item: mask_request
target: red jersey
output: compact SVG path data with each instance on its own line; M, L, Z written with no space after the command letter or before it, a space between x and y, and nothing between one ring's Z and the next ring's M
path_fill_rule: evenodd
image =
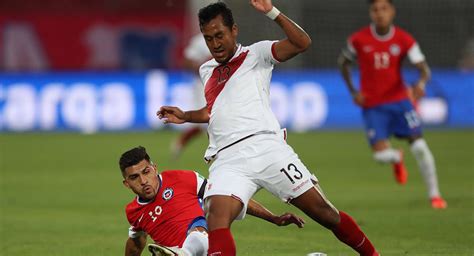
M126 206L126 216L131 226L129 236L135 238L137 233L144 232L149 235L158 244L171 247L176 246L181 247L187 235L187 231L192 221L199 217L204 217L204 213L200 203L199 192L205 180L197 173L192 171L174 170L163 171L159 176L160 182L159 189L154 200L150 202L141 202L138 197Z
M402 61L408 55L411 62L415 64L424 61L424 57L413 37L408 33L400 28L395 26L391 26L389 33L383 36L376 34L374 25L372 25L363 28L350 36L348 40L348 49L350 54L357 57L360 70L360 78L361 92L365 99L364 107L373 107L382 104L396 102L408 98L407 89L404 83L401 72Z

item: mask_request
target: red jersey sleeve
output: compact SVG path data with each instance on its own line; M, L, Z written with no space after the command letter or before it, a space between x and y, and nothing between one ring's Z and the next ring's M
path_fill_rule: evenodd
M357 57L357 53L359 46L358 48L357 35L358 34L357 32L353 34L347 39L346 45L347 44L345 49L343 53L345 56L346 57L351 60L355 60Z
M406 51L408 51L415 43L416 45L416 41L411 34L399 28L398 29L400 30L400 34L404 44Z

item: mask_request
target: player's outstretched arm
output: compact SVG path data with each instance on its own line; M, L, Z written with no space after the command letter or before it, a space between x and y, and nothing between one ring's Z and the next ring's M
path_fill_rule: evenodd
M275 215L255 200L250 199L246 212L251 215L268 221L278 226L286 226L292 224L294 224L300 228L304 226L305 222L303 219L297 216L292 213L285 213L279 216Z
M142 235L135 238L128 238L127 242L126 240L125 252L125 256L140 256L146 244L146 235Z
M270 0L250 0L250 3L255 9L273 19L283 30L287 37L286 39L281 40L274 45L274 49L276 57L279 61L285 61L308 49L311 44L311 39L307 33L298 25L293 21L275 8Z
M415 63L415 67L419 70L420 74L420 78L419 79L415 84L413 88L413 95L417 101L418 100L425 95L425 87L428 81L430 80L431 76L431 72L429 67L426 61L423 61L416 64Z
M197 123L207 123L209 120L209 115L207 109L207 107L203 107L202 109L190 111L182 111L180 108L172 106L163 106L157 111L157 115L159 119L163 119L164 124L172 123L177 124L181 124L186 122Z
M341 52L340 56L338 58L338 64L341 74L350 93L355 104L362 106L364 101L363 97L360 92L356 89L353 83L351 75L352 62L349 58L345 56L344 52Z

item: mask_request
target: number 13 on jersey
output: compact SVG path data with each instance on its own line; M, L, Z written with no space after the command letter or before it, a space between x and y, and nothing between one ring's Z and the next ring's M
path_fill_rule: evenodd
M375 52L373 56L374 56L374 68L377 69L385 69L389 67L390 65L390 54L387 52Z

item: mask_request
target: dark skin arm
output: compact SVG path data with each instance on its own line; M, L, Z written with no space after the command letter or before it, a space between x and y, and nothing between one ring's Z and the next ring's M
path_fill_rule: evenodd
M338 59L338 63L339 69L342 75L346 85L352 97L355 104L363 107L364 99L362 95L355 87L352 80L351 73L351 69L353 62L342 53L341 53Z
M305 221L301 218L291 213L285 213L279 216L275 215L255 200L250 199L246 213L261 219L265 220L278 226L286 226L292 224L294 224L300 228L304 226Z
M417 81L413 87L413 95L416 101L425 95L425 91L426 83L430 80L431 76L431 72L429 67L426 61L423 61L416 64L415 65L415 66L418 70L420 72L420 76L418 81Z
M281 13L276 17L275 22L280 26L287 37L286 39L283 39L276 43L274 47L275 53L278 60L283 61L289 60L298 54L303 52L308 49L311 44L311 39L307 33L298 25L293 21L282 13ZM270 11L273 7L271 0L251 0L250 3L254 8L262 13L266 13Z
M167 106L163 106L158 110L157 115L159 119L163 119L165 124L171 123L180 124L187 122L194 123L208 123L209 119L209 114L206 106L201 109L189 111L183 111L177 107Z
M126 240L125 252L125 256L140 256L146 244L146 235L144 235L134 238L128 238L127 242Z

